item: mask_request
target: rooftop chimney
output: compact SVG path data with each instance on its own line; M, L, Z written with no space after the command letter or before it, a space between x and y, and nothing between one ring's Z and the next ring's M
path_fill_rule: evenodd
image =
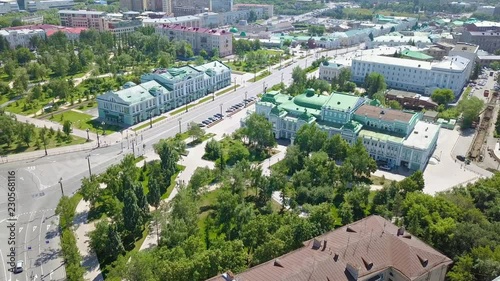
M325 251L327 244L327 240L324 240L324 244L322 250L323 251Z
M405 229L404 227L400 227L397 232L397 236L399 236L404 235Z

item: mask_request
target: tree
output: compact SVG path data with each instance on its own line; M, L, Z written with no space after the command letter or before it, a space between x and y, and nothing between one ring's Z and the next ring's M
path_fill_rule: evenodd
M176 166L180 156L179 152L177 150L174 142L169 140L162 140L154 146L155 152L160 156L161 164L162 169L165 174L168 180L177 170Z
M63 124L63 131L66 136L67 139L71 138L70 137L70 135L72 131L72 125L71 121L67 120L65 120Z
M103 261L108 261L109 257L106 250L109 240L108 236L109 228L109 224L107 220L102 220L95 225L95 229L88 234L89 238L89 245L96 255Z
M306 83L307 81L307 72L298 66L294 68L292 73L293 85L297 86L297 89L299 94L304 92Z
M318 151L322 149L328 137L327 133L323 131L315 124L306 124L300 127L296 134L294 142L300 149L300 151L307 155L312 152Z
M372 32L370 32L369 37L370 41L373 41L374 40L374 36Z
M143 223L143 219L141 215L141 211L138 205L137 198L133 190L127 189L126 191L125 189L124 206L122 212L125 230L129 233L132 237L138 235L142 229Z
M148 186L148 190L147 199L149 204L153 206L157 209L159 207L161 199L161 187L158 179L151 176L149 177Z
M397 101L395 100L391 100L387 102L387 106L388 106L392 109L400 110L404 110L403 109L402 105Z
M345 161L353 165L352 166L354 171L354 175L358 177L363 176L363 175L369 178L371 173L375 172L377 168L377 165L374 159L370 157L370 156L363 144L362 138L358 138L354 144L349 148L348 155Z
M460 100L460 101L458 105L458 109L462 112L463 121L462 119L462 127L463 129L468 128L472 125L472 122L476 120L478 117L484 106L484 102L480 99L476 97L465 97Z
M326 140L323 147L323 151L327 153L331 160L340 161L344 161L347 156L348 151L349 149L349 145L346 140L343 139L340 134L336 134L331 137L327 139Z
M191 122L188 127L189 127L188 132L187 132L190 137L192 137L194 142L199 142L200 140L205 134L204 130L198 126L198 124L194 122Z
M212 139L206 143L205 148L205 154L203 157L203 158L214 161L220 158L222 154L222 148L220 143L214 139Z
M203 50L200 50L199 54L202 58L206 59L208 58L208 54L206 50L202 49Z
M82 184L80 189L80 193L85 201L87 201L93 206L101 194L101 190L99 186L99 182L97 180L93 180L90 178L84 177L82 180Z
M21 124L20 127L20 137L27 147L29 147L32 140L35 135L35 126L32 124Z
M116 226L111 224L108 228L107 239L108 240L106 244L106 252L110 260L115 261L119 256L120 255L125 252L125 250L118 232L117 233Z
M26 68L17 68L15 72L14 79L13 87L14 91L18 94L23 94L28 88L29 75L28 74Z
M454 100L455 96L452 90L450 89L438 89L434 90L431 96L431 99L435 102L439 104L447 105L449 103Z
M276 144L276 140L274 136L273 125L263 116L256 113L252 113L246 120L245 126L242 131L244 136L247 138L250 144L255 145L260 149L264 149L274 147Z
M251 10L248 17L247 21L250 23L252 23L256 21L257 19L257 15L255 11L253 10Z
M385 80L385 79L382 74L375 72L371 72L365 79L365 88L369 97L371 98L375 93L380 92L385 90L387 86Z

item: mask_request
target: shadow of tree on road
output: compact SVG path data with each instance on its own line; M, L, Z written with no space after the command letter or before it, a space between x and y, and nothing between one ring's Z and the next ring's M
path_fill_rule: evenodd
M38 258L36 259L35 264L37 266L39 266L51 260L58 259L56 258L60 257L61 251L60 249L55 249L51 248L42 252Z
M73 222L73 225L77 227L79 227L81 225L86 223L87 221L88 214L88 210L83 211L75 215Z
M82 266L88 269L86 270L88 271L92 271L99 267L99 264L97 258L94 253L90 253L90 254L85 256L83 259Z
M53 229L49 231L48 231L45 236L45 239L48 240L53 238L59 235L59 233L58 229Z

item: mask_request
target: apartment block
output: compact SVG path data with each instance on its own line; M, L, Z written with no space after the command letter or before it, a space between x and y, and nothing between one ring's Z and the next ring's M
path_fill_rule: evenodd
M120 91L109 91L97 97L99 118L104 121L125 126L130 126L189 103L230 85L231 83L231 69L219 61L214 61L201 66L185 66L177 68L163 69L158 69L150 73L141 76L141 84L137 85L132 82L127 82Z
M75 10L61 10L58 12L61 20L61 25L69 27L75 27L92 28L100 31L104 30L104 24L103 17L107 14L104 12L97 11Z
M188 27L178 24L174 25L163 25L155 27L155 32L163 36L167 36L171 41L176 40L184 40L191 44L194 52L199 53L202 49L209 53L214 49L218 49L220 57L224 57L232 54L232 35L229 31L222 29L211 29L195 27Z
M363 83L366 76L372 72L376 72L383 75L388 87L408 91L419 93L429 97L436 88L449 88L454 92L455 96L459 96L470 76L469 65L471 64L470 60L459 56L453 56L445 57L441 62L431 62L416 60L391 57L392 56L368 56L353 59L351 68L353 81L359 83Z
M233 0L211 0L211 11L216 13L227 12L231 11L233 6Z
M448 267L453 261L401 227L396 226L390 221L378 215L372 215L363 219L341 227L304 242L302 247L237 274L228 271L206 281L274 281L281 280L308 281L312 280L351 281L444 281Z
M266 14L269 18L273 17L274 13L274 7L273 5L259 4L236 4L232 6L234 11L246 10L250 10L258 8L263 8Z

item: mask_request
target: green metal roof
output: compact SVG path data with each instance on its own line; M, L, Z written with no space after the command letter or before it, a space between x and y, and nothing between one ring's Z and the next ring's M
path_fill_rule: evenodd
M403 56L408 57L419 60L432 60L433 58L433 57L420 52L408 50L405 50L401 52L402 57Z
M307 88L306 93L296 96L293 100L295 104L303 107L320 110L325 103L326 103L329 98L329 96L320 95L316 95L314 89L308 89Z
M354 108L360 99L360 97L354 95L343 93L342 93L337 92L330 95L328 100L327 101L324 105L336 110L343 111L348 111L353 108Z
M232 33L237 33L238 31L239 30L235 27L232 27L229 31Z
M402 143L404 139L404 138L398 136L392 135L385 133L375 131L371 130L362 129L359 133L359 137L371 138L384 141L388 141L396 143Z

